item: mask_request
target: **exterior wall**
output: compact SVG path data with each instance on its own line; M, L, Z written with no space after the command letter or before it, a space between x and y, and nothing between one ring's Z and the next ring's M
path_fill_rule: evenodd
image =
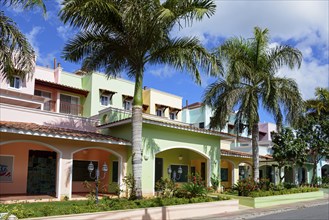
M19 143L0 145L0 155L10 155L14 156L13 177L13 182L6 182L0 183L0 194L25 194L27 191L27 186L28 166L28 162L29 150L53 151L53 150L43 146L38 145L34 143L27 143L21 142Z
M47 146L48 150L50 148L57 152L58 152L57 180L56 189L57 197L60 198L67 196L71 199L72 187L72 166L74 153L87 149L98 149L117 156L119 163L119 185L122 185L122 178L126 175L127 169L127 163L128 147L105 143L98 143L57 138L43 137L31 135L25 135L6 133L1 133L0 140L0 154L12 155L16 152L15 148L21 145L18 143L23 143L22 145L32 146L32 144L36 144L39 146ZM27 171L27 166L16 164L20 162L18 158L15 157L14 162L14 173L21 174ZM11 147L4 147L8 144ZM12 184L17 184L16 182Z
M259 141L269 141L273 140L271 138L271 133L272 131L276 131L276 125L272 123L259 123L259 131L264 132L267 134Z
M37 79L39 79L51 82L55 82L54 73L54 69L47 68L39 66L36 66L34 76Z
M182 109L182 97L181 97L171 94L153 89L148 89L143 91L144 104L150 105L149 106L148 113L155 115L156 115L156 104L161 105L162 105L178 109ZM169 118L169 108L167 108L164 113L164 117ZM177 121L181 121L182 120L181 113L182 112L178 112L177 117Z
M228 181L226 182L221 182L224 188L229 188L231 187L238 182L239 178L239 165L241 164L245 164L249 165L252 164L252 158L246 158L227 156L223 156L222 154L221 159L221 168L228 168ZM247 177L250 174L246 174Z
M34 87L35 81L34 77L31 79L22 79L21 88L18 89L10 87L10 85L9 81L4 79L1 76L0 78L0 88L3 89L9 90L13 91L27 94L32 95L34 94Z
M76 88L83 89L82 84L82 77L78 75L72 74L74 73L63 72L62 71L60 80L59 82L60 84Z
M120 78L112 79L114 78L107 79L105 75L98 73L94 73L89 76L85 76L83 80L84 81L83 85L88 87L83 88L90 91L86 100L85 107L90 106L90 115L96 115L100 111L109 107L115 107L113 108L123 109L123 100L122 95L134 96L134 83ZM116 92L112 97L112 105L107 107L101 106L100 101L100 95L99 90L102 89L111 91Z
M219 168L219 164L213 161L220 161L220 154L219 150L220 141L219 137L201 134L153 125L143 123L143 155L142 186L143 194L148 195L153 195L154 189L155 158L159 155L165 155L169 157L164 160L164 178L167 172L166 170L169 163L179 164L183 163L177 158L181 153L184 158L193 160L197 159L201 161L207 161L206 166L207 183L210 184L210 178L212 174L218 176ZM123 138L130 140L131 138L130 129L131 131L131 125L122 125L109 130L111 135ZM196 155L200 156L197 158L194 156ZM188 151L190 155L186 155Z
M42 125L54 126L58 127L67 128L78 130L91 131L95 131L97 130L94 125L96 124L97 120L94 120L76 116L51 112L38 110L39 109L33 109L21 107L17 107L9 105L1 104L0 109L1 121L13 121L31 123L31 122Z
M110 160L111 153L103 150L95 149L86 149L88 150L83 150L76 152L73 156L73 160L92 161L97 161L98 163L98 167L100 171L100 178L104 177L103 176L102 167L104 163L106 163L108 167L108 171L104 179L101 180L101 185L104 184L108 186L111 174L112 174L112 163L111 165L109 158ZM85 188L83 185L84 181L72 181L72 191L73 193L78 192L89 192L89 189ZM88 172L87 167L86 168L86 172ZM88 181L91 182L95 182L93 181ZM96 166L95 169L96 171Z

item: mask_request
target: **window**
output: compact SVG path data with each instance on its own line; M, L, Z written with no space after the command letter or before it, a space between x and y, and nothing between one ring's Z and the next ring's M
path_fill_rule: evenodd
M73 163L73 167L72 180L75 181L90 181L92 180L89 175L88 166L90 162L91 161L84 161L74 160ZM98 162L96 161L92 161L92 162L94 165L94 171L90 174L93 176L95 176L95 171L98 166Z
M49 92L47 92L39 90L35 90L34 95L46 98L51 99L51 93ZM44 105L43 111L44 110L49 111L51 111L52 107L52 102L53 101L49 100L45 102Z
M112 100L110 96L102 95L100 97L100 102L102 106L108 106L113 103L111 103Z
M77 97L70 96L68 95L60 94L60 112L62 113L76 115L80 115L81 113L81 111L79 103L79 98Z
M174 175L176 175L175 183L176 182L188 182L188 166L186 165L171 165L171 171L172 169L171 178L172 180L174 177ZM178 174L178 170L180 166L182 169L182 174L180 175ZM175 174L174 173L175 170Z
M205 128L204 123L205 122L200 122L199 124L199 128Z
M156 111L156 115L162 117L163 115L163 110L161 109L157 109Z
M9 85L11 88L20 89L22 85L22 81L20 77L12 77L14 78L10 79L10 81Z
M118 161L113 161L112 166L112 182L118 182Z
M127 110L131 110L132 108L132 101L130 100L124 100L123 105L124 109Z
M228 180L228 168L221 168L221 181L223 182L227 182Z
M169 113L169 117L171 120L175 120L176 118L176 113L175 112L171 112Z

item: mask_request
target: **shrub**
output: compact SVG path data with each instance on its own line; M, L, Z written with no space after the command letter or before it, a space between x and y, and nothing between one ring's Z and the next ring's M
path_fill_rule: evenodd
M211 183L214 190L217 191L219 186L220 180L217 176L213 175L212 175L211 179Z
M135 179L134 181L134 176L131 174L130 174L124 178L123 181L126 185L126 187L128 190L129 198L130 200L134 200L137 199L136 188L135 183L136 185Z
M196 176L192 176L190 181L182 185L182 189L186 191L186 198L191 198L201 196L206 196L207 192L207 188L205 185L205 183L199 175L194 175Z
M156 182L156 187L155 185L156 191L159 191L161 197L169 197L169 198L173 196L177 190L177 186L174 182L173 180L166 178L161 178L160 180Z
M257 184L259 189L265 191L269 190L271 185L272 188L272 186L270 180L265 178L261 178Z
M283 182L284 188L289 189L298 187L297 186L297 185L293 183L288 182L284 182L284 184Z
M285 189L278 191L268 190L270 191L255 191L250 193L249 196L252 197L263 197L267 196L280 195L291 194L300 193L311 192L318 191L318 188L310 187L299 187L297 188Z
M239 180L237 184L234 185L234 190L237 190L239 196L249 196L252 191L254 191L259 190L259 186L257 182L250 178L246 178L246 179Z

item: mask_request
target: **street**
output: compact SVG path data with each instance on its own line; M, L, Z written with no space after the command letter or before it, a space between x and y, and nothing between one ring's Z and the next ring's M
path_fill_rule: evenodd
M279 213L263 216L262 216L255 218L249 218L252 220L328 220L329 218L329 205L325 203L325 205L316 206L304 208L302 208L295 210Z

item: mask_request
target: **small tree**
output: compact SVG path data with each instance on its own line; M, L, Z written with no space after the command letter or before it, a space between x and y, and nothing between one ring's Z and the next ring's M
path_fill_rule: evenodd
M298 131L298 138L302 139L306 143L310 157L311 161L313 164L313 169L312 184L316 183L317 178L316 177L316 170L318 162L324 157L329 155L329 116L318 117L316 116L308 115L305 119L303 124L300 127Z
M278 133L272 132L272 141L274 144L272 148L273 152L272 156L276 160L278 164L279 172L280 184L285 177L285 173L282 177L281 173L283 167L294 167L295 165L299 165L303 164L306 160L306 143L300 139L295 137L298 136L289 128L284 128Z

